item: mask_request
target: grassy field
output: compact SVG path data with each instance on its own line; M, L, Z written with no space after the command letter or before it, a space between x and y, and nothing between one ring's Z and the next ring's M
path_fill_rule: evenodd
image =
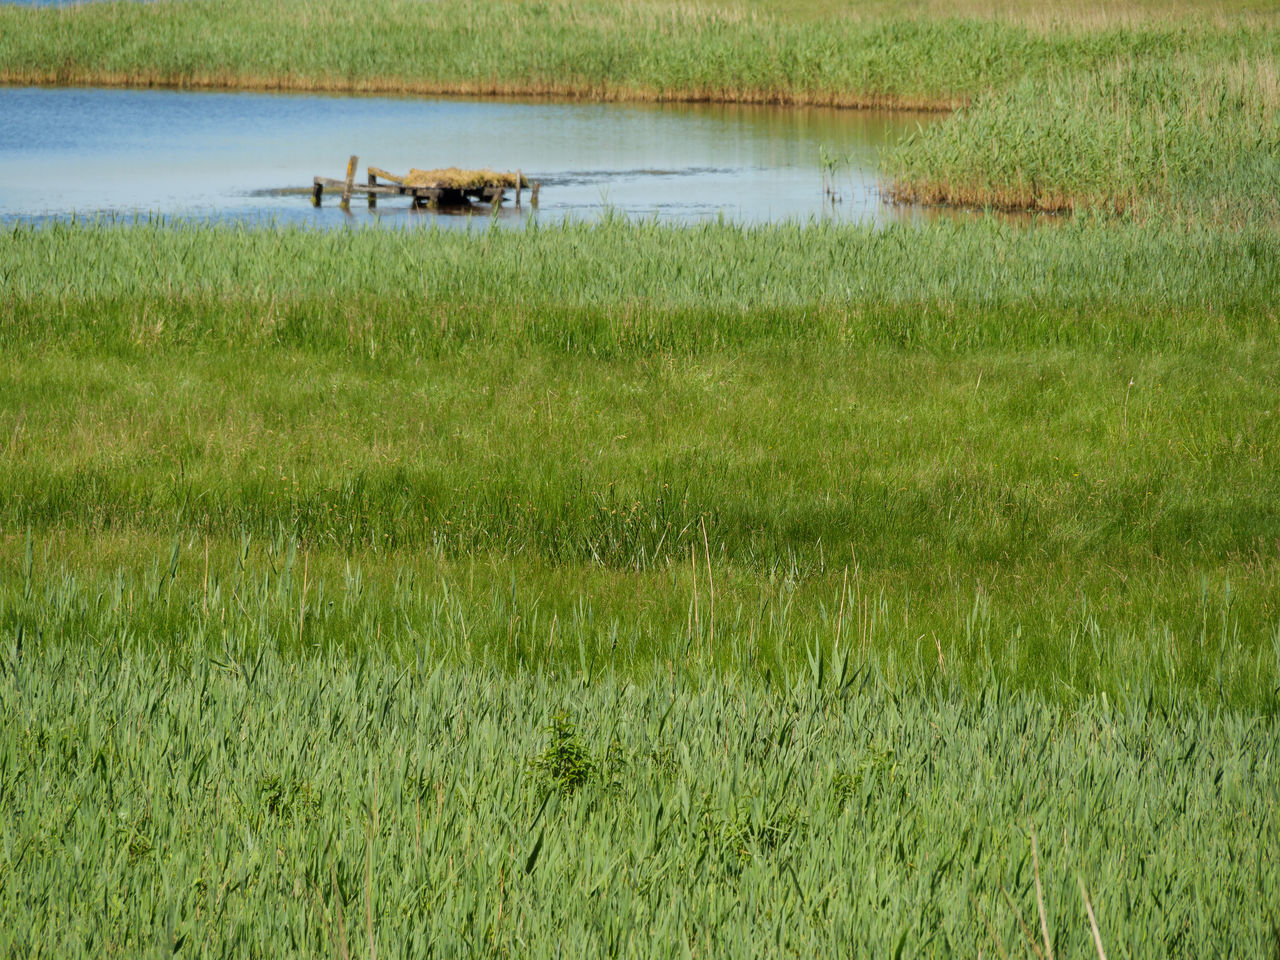
M160 638L192 616L224 618L227 592L275 597L282 607L259 626L284 646L365 646L373 629L394 646L421 638L510 669L616 658L615 670L640 676L699 651L703 661L763 676L803 664L805 647L852 642L902 683L927 683L940 672L977 690L992 679L1063 700L1141 688L1271 710L1278 680L1276 577L1280 538L1275 305L1280 276L1275 235L1081 223L1017 229L993 221L913 227L674 227L616 222L517 232L294 231L150 226L12 228L2 245L0 510L9 578L23 579L28 536L38 580L64 590L41 630L64 643L80 632ZM175 574L160 607L132 585L172 559ZM137 606L90 601L123 582ZM344 597L341 610L303 611L315 594ZM208 590L225 597L209 614Z
M1075 211L1018 225L988 217L866 227L828 223L678 227L620 219L525 229L316 231L152 223L53 223L0 234L0 956L895 956L1175 957L1280 953L1280 479L1280 224L1275 11L1260 3L1018 6L981 0L701 7L378 1L357 8L197 0L30 11L0 6L0 80L958 107L885 158L899 195L934 202Z
M1015 955L1094 956L1093 922L1110 957L1264 953L1277 948L1276 710L1280 695L1280 391L1276 323L1280 242L1271 230L1084 218L1029 227L989 219L891 228L708 225L690 229L618 220L524 231L313 231L129 224L12 226L0 238L0 864L0 952L16 956L507 955Z

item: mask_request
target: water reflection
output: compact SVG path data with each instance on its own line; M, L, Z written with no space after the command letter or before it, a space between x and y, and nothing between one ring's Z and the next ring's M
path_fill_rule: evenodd
M517 168L542 184L539 219L595 218L610 210L636 216L688 221L720 216L744 222L816 217L877 220L902 214L881 201L877 173L879 152L930 118L910 114L724 105L638 105L85 89L0 88L0 219L139 213L332 225L354 222L469 222L410 210L407 200L382 200L373 212L360 200L346 216L333 201L315 211L304 193L314 175L342 176L349 153L361 156L361 179L368 163L395 171L442 166ZM527 203L519 215L504 206L500 219L513 224L532 215ZM840 160L834 171L823 168L823 155Z

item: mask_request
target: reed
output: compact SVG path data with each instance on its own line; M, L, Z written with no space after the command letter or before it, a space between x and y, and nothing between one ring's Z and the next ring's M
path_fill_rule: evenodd
M677 228L619 218L526 229L318 231L158 222L9 224L0 236L0 956L270 956L1186 956L1275 953L1280 672L1280 343L1280 243L1264 185L1274 173L1276 86L1268 17L1196 30L1131 3L1104 18L1061 4L1059 31L973 0L929 0L974 20L832 16L645 6L373 3L360 9L196 0L30 12L0 7L0 73L9 80L521 93L969 106L905 144L887 168L905 194L933 201L1101 211L1018 226L987 217L875 228L821 223Z
M1065 211L1094 208L1168 217L1172 213L1220 222L1239 222L1254 217L1274 224L1280 214L1272 171L1280 164L1280 90L1274 58L1243 56L1221 63L1193 58L1129 60L1087 73L1068 72L1021 82L1008 90L980 98L972 107L928 129L898 151L894 166L895 192L900 199L932 203Z
M0 12L0 80L12 83L73 83L451 94L580 96L595 99L658 99L948 108L1052 67L1089 69L1127 56L1164 57L1181 50L1218 57L1223 49L1242 47L1261 56L1274 47L1275 25L1266 18L1209 25L1203 16L1224 12L1222 5L1189 4L1183 20L1133 15L1108 21L1069 5L1037 15L1054 18L1053 33L980 9L917 10L915 16L893 15L890 5L854 10L825 6L819 18L787 16L777 9L636 2L606 5L595 2L515 4L470 0L425 4L404 0L378 0L355 7L318 8L294 3L251 3L246 0L200 0L147 5L115 2L46 9L4 7Z
M942 23L897 19L886 22L842 21L841 30L737 10L646 4L559 3L516 6L485 0L424 4L406 0L379 0L357 7L316 7L283 2L261 4L240 0L201 0L143 7L117 2L59 10L0 9L0 81L14 83L71 83L483 95L565 96L597 99L708 100L846 105L950 106L994 82L1013 78L1037 39L995 23ZM914 76L907 64L926 70Z
M612 215L599 225L566 222L517 232L497 228L324 231L135 221L9 225L0 235L0 340L111 341L269 338L302 346L356 347L367 332L380 350L434 350L461 337L561 345L568 352L689 351L721 342L794 342L799 332L826 340L951 350L984 345L1162 344L1169 336L1185 344L1229 334L1271 338L1279 278L1276 233L1258 225L1232 231L1158 221L1118 223L1086 218L1018 226L987 217L879 226L808 222L753 226L712 222L686 228ZM681 316L686 311L716 319L710 326ZM438 323L434 336L426 338L424 315ZM244 310L263 311L269 323L244 316ZM295 307L318 315L290 318Z
M284 660L234 620L212 637L217 653L191 656L128 641L16 648L10 631L0 658L0 795L4 800L0 950L28 956L46 948L68 957L155 952L226 956L595 955L778 955L993 954L1052 949L1056 957L1095 957L1091 917L1108 951L1138 957L1231 952L1264 956L1276 943L1267 907L1279 896L1275 719L1188 705L1153 710L1139 697L1059 708L1006 690L958 699L945 689L906 700L853 653L820 649L805 668L769 689L726 674L669 675L635 686L588 667L564 677L441 667L417 656L309 654Z
M0 244L0 530L7 576L20 577L30 529L44 584L135 579L180 541L179 563L202 563L207 543L216 582L240 543L296 545L311 583L333 590L350 561L380 599L352 622L294 603L270 618L272 637L359 648L372 637L465 634L509 670L610 655L638 670L695 649L758 676L800 659L804 645L854 628L881 663L938 662L975 692L991 680L1065 699L1146 684L1166 696L1221 698L1239 707L1269 704L1275 684L1276 375L1276 235L1085 221L1019 229L993 220L890 228L708 225L690 230L620 220L528 230L327 232L171 225L14 227ZM133 611L92 625L70 614L65 635L171 631L169 613ZM450 585L392 602L391 586L416 569L417 582ZM446 596L466 596L455 614L426 616ZM749 668L733 659L754 640L764 652ZM206 609L203 593L174 609Z

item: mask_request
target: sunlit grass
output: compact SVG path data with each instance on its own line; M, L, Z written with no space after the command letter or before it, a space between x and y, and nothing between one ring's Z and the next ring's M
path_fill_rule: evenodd
M334 230L70 223L10 227L0 234L0 810L0 954L264 956L750 956L1011 955L1095 956L1095 934L1112 956L1266 954L1277 943L1266 905L1277 899L1277 708L1280 704L1280 238L1258 222L1118 216L1016 226L992 219L889 226L604 223L511 231Z
M979 699L938 691L907 699L855 650L826 648L770 687L725 672L673 670L637 686L586 660L563 676L442 667L413 650L401 658L311 652L285 659L257 645L253 625L234 619L210 627L211 654L190 659L123 635L20 652L9 637L0 652L0 869L0 950L16 955L360 956L757 956L984 955L1052 948L1057 957L1096 957L1086 904L1111 955L1266 954L1276 944L1266 905L1277 899L1277 729L1274 721L1185 704L1171 713L1135 696L1062 708L994 687ZM165 596L164 568L143 589Z
M1239 704L1268 704L1275 686L1277 462L1274 235L1080 223L1014 229L994 221L883 229L838 226L685 229L614 221L520 232L312 231L146 226L16 228L1 243L0 516L12 576L30 530L45 583L134 581L177 543L188 611L209 550L220 584L243 540L302 557L326 591L347 577L350 562L370 587L359 621L312 619L304 633L327 647L439 636L438 648L488 651L505 669L622 649L617 667L643 673L683 658L697 636L708 662L752 672L796 662L805 647L835 633L849 636L857 610L869 638L859 641L888 663L944 660L976 690L991 676L1068 700L1137 683ZM162 635L171 628L160 612L114 613L90 632ZM290 645L298 597L262 621L274 641ZM419 586L403 602L393 591L412 570ZM44 630L70 637L80 614Z
M969 107L906 143L887 168L904 194L935 202L1109 212L1018 227L989 218L911 226L571 224L517 231L306 230L84 223L7 227L0 249L0 956L1096 956L1268 955L1277 949L1277 708L1280 704L1280 237L1274 229L1277 89L1271 17L1247 4L1171 7L932 0L912 5L699 7L377 2L352 8L214 1L32 12L0 7L0 74L9 80Z
M834 20L842 18L879 19L889 17L908 17L924 19L973 18L996 20L1044 31L1089 30L1110 27L1134 27L1192 19L1219 26L1233 27L1243 24L1273 24L1280 13L1280 5L1273 0L1125 0L1121 2L1101 2L1097 0L1049 0L1033 4L1018 0L741 0L737 7L790 19Z
M514 6L489 0L455 0L445 3L387 0L355 7L251 3L246 0L197 0L162 4L105 3L58 10L0 9L0 80L12 83L81 83L140 86L223 87L327 91L571 96L591 99L688 100L846 105L950 106L994 83L1015 78L1036 39L994 23L933 24L926 21L846 22L840 31L741 11L643 4L558 3Z
M1222 223L1260 218L1280 223L1275 171L1280 168L1280 93L1275 58L1269 56L1210 63L1193 59L1126 61L1088 73L1068 73L1025 81L1006 91L981 98L969 109L925 130L898 151L895 190L900 198L935 203L1059 210L1098 208L1167 216L1172 209Z

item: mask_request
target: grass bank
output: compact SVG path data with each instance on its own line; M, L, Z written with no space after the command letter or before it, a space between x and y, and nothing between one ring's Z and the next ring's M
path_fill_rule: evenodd
M0 510L7 577L38 598L5 601L6 629L55 638L205 632L253 594L269 604L252 630L284 648L414 644L425 635L509 670L616 658L621 672L690 659L761 676L796 668L808 647L853 643L896 678L944 676L978 690L993 679L1065 700L1146 686L1165 698L1188 695L1270 710L1276 687L1278 487L1275 236L1079 223L1019 230L992 221L880 230L837 226L681 229L617 221L525 232L322 232L150 226L14 228L0 245L6 292L0 317ZM138 599L173 560L164 602Z
M357 8L324 8L291 3L255 4L240 0L199 0L195 3L85 5L71 10L0 10L0 80L11 83L72 83L446 94L563 96L608 99L709 100L840 105L951 106L992 85L1014 79L1035 52L1037 41L1024 31L991 23L932 24L926 21L847 22L838 34L814 22L793 22L740 9L636 3L509 4L480 0L427 4L404 0L382 0Z
M896 16L889 4L855 10L829 6L819 14L794 16L768 5L524 3L459 0L427 4L403 0L380 0L354 8L321 8L293 3L256 4L241 0L148 4L113 2L58 8L3 8L0 15L0 80L9 83L112 84L407 93L545 95L614 99L649 99L949 108L1023 78L1057 69L1089 69L1136 56L1146 60L1199 54L1217 61L1274 50L1275 28L1266 18L1212 24L1195 13L1222 12L1221 6L1184 6L1187 17L1089 17L1070 7L1039 13L1060 28L1050 31L1003 16L981 16L963 8Z
M1274 55L1241 55L1224 61L1193 56L1129 58L1088 71L1059 71L1048 76L1025 79L1006 89L982 95L970 108L921 132L918 137L899 147L889 164L898 199L934 203L1061 211L1091 208L1232 224L1257 219L1272 225L1280 222L1280 79Z

